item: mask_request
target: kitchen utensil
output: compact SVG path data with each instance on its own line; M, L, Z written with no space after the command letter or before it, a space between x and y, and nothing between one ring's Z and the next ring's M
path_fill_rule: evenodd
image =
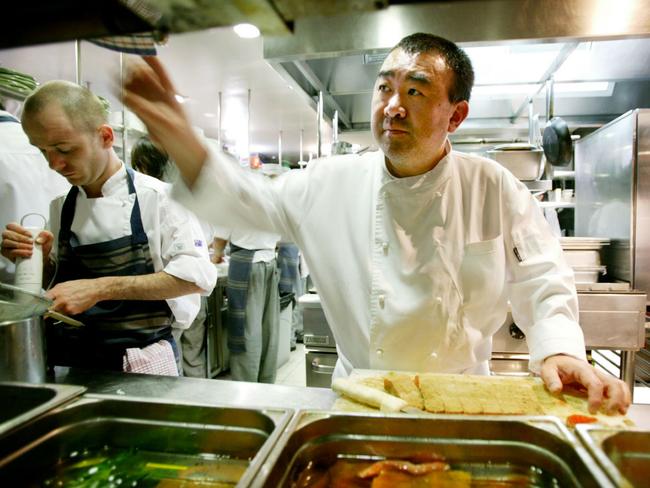
M83 323L65 315L48 309L52 306L52 301L41 294L34 293L24 289L2 283L0 283L0 323L7 322L15 322L39 316L49 317L72 326L84 326Z
M0 321L0 381L20 381L30 383L44 383L46 376L46 361L44 328L43 319L39 314L28 318L17 320Z
M79 321L58 312L52 310L48 310L44 315L44 317L48 317L71 326L78 327L83 327L85 324Z
M16 261L16 267L14 284L18 287L33 293L40 293L42 286L42 279L43 261L42 246L35 241L47 222L44 216L37 213L27 213L21 220L20 224L30 232L34 241L32 255L27 258L18 258ZM43 221L41 226L26 226L25 222L28 217L37 216Z
M411 406L405 401L400 398L345 378L337 378L332 383L332 390L351 399L378 408L383 412L400 412L422 414L426 414L427 412Z
M565 166L569 165L572 159L572 141L568 126L564 120L559 117L553 117L548 123L543 132L543 147L546 158L550 163L556 166Z
M549 86L548 108L547 117L548 121L543 133L543 149L547 161L553 165L558 166L566 166L570 164L573 156L573 152L571 136L568 126L562 118L553 116L553 107L554 103L553 96L553 81L551 80Z
M532 144L524 143L512 143L495 146L492 150L487 151L487 155L511 171L515 177L522 181L532 181L537 180L542 176L544 168L544 153L542 149Z
M45 297L39 294L24 290L18 287L0 283L0 323L11 321L19 321L35 317L39 317L43 315L51 305L51 301Z

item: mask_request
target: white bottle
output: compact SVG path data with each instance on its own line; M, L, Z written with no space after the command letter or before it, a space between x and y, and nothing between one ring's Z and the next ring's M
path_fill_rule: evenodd
M43 256L41 244L36 243L36 240L43 227L25 227L31 233L34 241L32 256L28 258L18 258L16 261L16 267L14 283L16 286L33 293L40 294L42 287ZM38 215L45 223L45 218L37 214L26 214L21 221L21 226L25 218L31 215Z

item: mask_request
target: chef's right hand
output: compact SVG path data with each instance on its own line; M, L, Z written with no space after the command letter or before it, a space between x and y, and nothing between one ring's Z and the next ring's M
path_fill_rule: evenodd
M34 240L30 231L16 223L9 223L2 233L2 242L0 246L0 251L2 255L13 262L18 258L30 258L33 252L33 244ZM36 242L42 245L43 257L44 262L48 261L54 238L53 234L49 231L43 229L36 238Z

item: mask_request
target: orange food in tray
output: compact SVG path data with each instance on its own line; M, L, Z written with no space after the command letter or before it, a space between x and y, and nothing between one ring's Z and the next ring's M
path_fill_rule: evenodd
M472 475L468 472L457 470L451 470L449 464L443 461L437 461L417 464L406 460L383 460L372 463L341 459L328 468L319 468L311 464L302 472L297 480L292 484L292 488L324 488L328 487L345 488L400 488L449 487L462 488L471 486Z

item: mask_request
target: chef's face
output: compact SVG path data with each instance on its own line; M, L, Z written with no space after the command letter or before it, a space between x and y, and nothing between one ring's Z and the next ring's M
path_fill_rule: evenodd
M409 176L423 173L431 169L445 154L445 144L448 133L454 132L466 117L468 112L468 103L464 101L452 103L449 99L449 90L454 76L441 55L434 53L422 53L410 54L400 49L394 49L385 60L375 83L372 101L371 125L374 137L385 155L388 168L395 176Z
M31 143L38 148L47 160L50 168L65 177L71 185L87 186L97 181L109 163L109 152L106 150L112 148L113 134L109 126L103 125L93 130L76 128L63 109L56 103L49 103L37 113L23 119L23 127L28 136Z

